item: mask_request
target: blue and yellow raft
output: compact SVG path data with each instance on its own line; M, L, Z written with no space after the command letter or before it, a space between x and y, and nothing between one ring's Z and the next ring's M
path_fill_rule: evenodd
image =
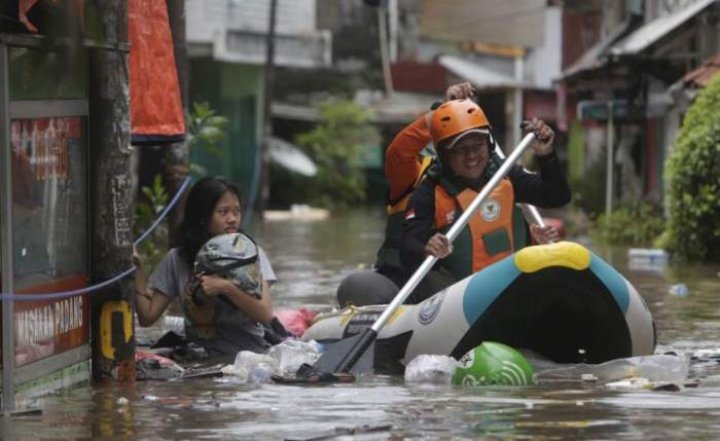
M615 269L580 244L569 242L527 247L499 262L451 286L416 305L402 305L381 330L375 345L374 369L381 372L401 372L409 361L419 354L443 354L458 359L465 353L485 341L492 341L530 350L558 363L599 363L618 358L652 354L655 346L655 332L651 314L645 302L632 285ZM320 314L302 338L327 343L351 336L373 323L385 309L384 304L362 307L349 307L334 313Z

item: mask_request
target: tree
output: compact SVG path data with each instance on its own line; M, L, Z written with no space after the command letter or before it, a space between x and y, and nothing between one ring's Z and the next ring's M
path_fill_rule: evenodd
M689 109L675 147L666 164L666 176L668 180L667 204L670 212L669 226L663 238L662 245L677 256L690 260L707 260L720 261L720 76L716 76L700 93L696 101Z
M379 142L379 133L369 122L369 115L351 101L335 101L321 105L320 109L324 122L310 132L298 135L297 142L310 156L318 166L318 173L306 187L308 201L313 204L325 207L341 207L365 201L366 182L362 162L362 152L365 145Z

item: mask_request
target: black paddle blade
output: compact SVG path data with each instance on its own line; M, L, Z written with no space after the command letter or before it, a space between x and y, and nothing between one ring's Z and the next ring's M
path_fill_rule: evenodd
M374 339L367 342L363 341L367 338L364 332L333 343L327 347L325 351L313 366L314 369L321 372L330 372L334 373L347 372L358 374L372 370L374 359ZM302 374L299 369L298 375Z
M334 343L328 346L323 354L314 365L304 364L300 367L294 376L289 377L277 375L273 375L272 379L276 382L289 384L306 383L351 382L355 380L355 375L372 369L374 360L374 341L377 334L372 328L367 328L361 333Z

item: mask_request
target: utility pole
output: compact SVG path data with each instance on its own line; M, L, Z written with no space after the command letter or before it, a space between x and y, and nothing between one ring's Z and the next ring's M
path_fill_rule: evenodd
M168 13L173 42L175 62L178 76L178 81L182 103L183 114L187 114L189 107L188 81L189 61L187 51L185 7L185 0L168 0ZM175 194L182 182L190 174L190 147L187 141L177 142L167 146L163 161L166 186L169 194ZM183 209L181 202L172 210L168 219L169 223L169 239L170 244L174 243L175 236L181 221Z
M130 137L127 16L127 0L106 0L97 3L103 40L99 46L90 52L90 149L92 169L90 179L91 234L90 265L91 282L105 281L132 267L132 250L133 200L130 169ZM95 378L110 376L122 381L135 380L135 347L133 313L134 296L130 277L107 287L91 296L91 313L93 360L93 374Z
M388 7L387 2L382 2L378 8L378 20L379 38L381 61L385 87L385 95L389 98L391 98L394 92L390 67L390 62L388 36L387 21Z
M275 34L277 7L277 0L271 0L269 7L268 32L266 38L266 57L265 70L264 93L264 129L263 138L260 144L261 148L259 152L261 164L261 185L259 202L258 207L259 215L263 213L267 206L270 198L270 155L269 151L270 145L270 138L273 132L272 127L272 117L271 106L273 97L273 93L275 70L274 62L275 42Z

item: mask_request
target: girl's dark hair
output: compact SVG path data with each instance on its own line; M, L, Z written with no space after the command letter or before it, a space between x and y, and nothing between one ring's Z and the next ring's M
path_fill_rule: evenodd
M228 192L236 196L242 202L239 188L231 182L221 177L204 177L194 184L185 201L184 216L179 228L177 242L180 258L192 267L197 253L204 243L211 238L208 227L216 205L222 196Z

